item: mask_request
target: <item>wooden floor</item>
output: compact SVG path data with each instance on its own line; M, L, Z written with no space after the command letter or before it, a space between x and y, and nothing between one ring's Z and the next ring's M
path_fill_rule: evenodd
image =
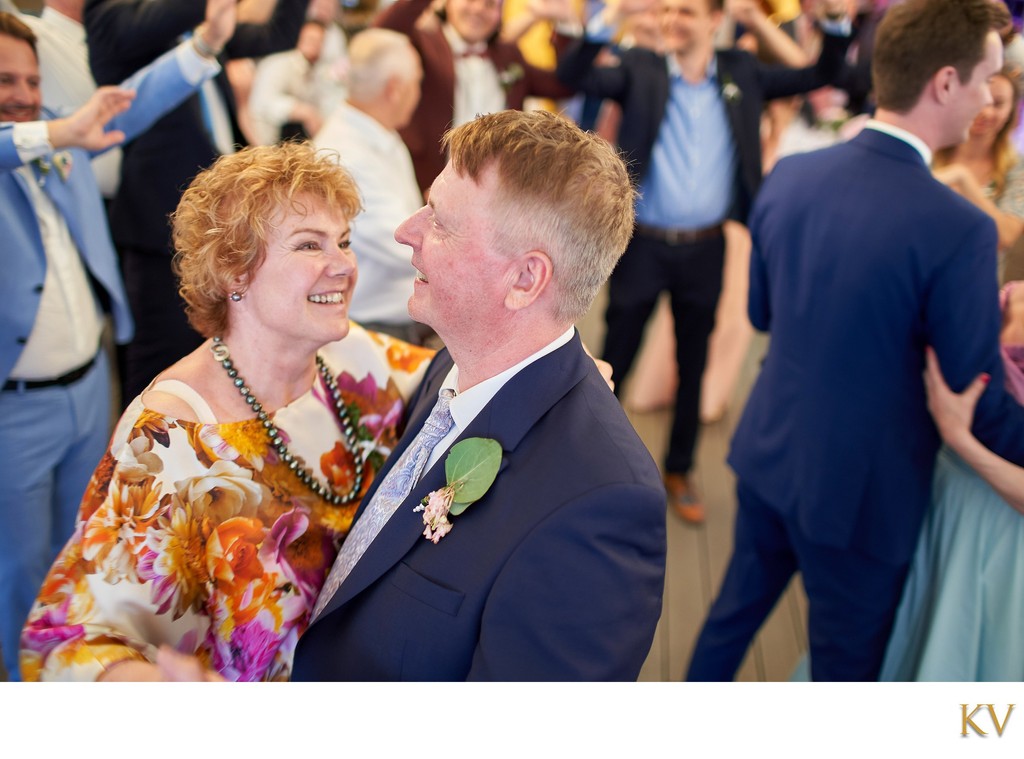
M725 462L730 439L766 348L766 337L755 335L729 409L720 421L702 426L697 454L696 483L707 507L707 522L699 528L687 525L669 511L667 515L668 558L663 612L651 651L640 674L640 681L676 681L682 678L704 618L720 584L731 553L735 512L735 478ZM758 635L736 678L741 681L787 681L806 648L806 600L798 579L793 582ZM660 466L665 451L672 411L664 410L642 414L627 412L637 431ZM603 296L578 326L585 343L593 348L603 345Z

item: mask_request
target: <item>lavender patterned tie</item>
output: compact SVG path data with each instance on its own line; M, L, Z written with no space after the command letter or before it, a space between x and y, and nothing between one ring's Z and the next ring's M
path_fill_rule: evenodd
M324 608L350 573L356 563L392 515L408 496L420 477L433 449L449 432L453 424L450 408L450 403L455 391L444 387L439 393L438 400L420 431L382 482L372 500L358 519L345 540L318 598L313 613L313 619L320 615Z

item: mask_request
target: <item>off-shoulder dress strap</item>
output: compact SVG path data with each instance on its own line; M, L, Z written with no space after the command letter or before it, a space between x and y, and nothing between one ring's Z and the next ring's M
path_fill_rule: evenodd
M179 380L166 379L155 383L148 389L162 392L176 397L191 407L200 423L207 424L216 424L217 420L212 410L200 394L187 384Z

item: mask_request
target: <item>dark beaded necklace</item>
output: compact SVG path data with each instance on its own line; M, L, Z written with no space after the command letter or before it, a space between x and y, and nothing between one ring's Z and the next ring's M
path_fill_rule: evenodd
M233 383L262 424L272 446L277 452L280 458L295 474L301 482L315 494L334 505L348 505L358 497L362 487L364 475L364 462L357 452L355 430L335 380L320 355L315 356L318 370L331 395L331 399L345 437L346 444L353 457L354 467L354 481L351 490L343 495L336 493L330 486L317 482L309 468L301 466L300 461L290 453L277 428L233 365L228 348L219 335L212 338L211 353L226 371Z

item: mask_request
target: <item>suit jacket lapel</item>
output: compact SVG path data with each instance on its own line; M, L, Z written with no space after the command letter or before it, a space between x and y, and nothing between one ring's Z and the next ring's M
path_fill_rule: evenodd
M732 131L733 139L739 153L744 153L746 149L743 130L742 101L742 89L738 97L731 98L722 97ZM720 93L728 82L738 87L736 73L730 63L729 59L716 53L717 76ZM740 155L740 164L743 165L746 156Z
M597 371L582 349L578 332L571 342L523 369L502 388L459 437L457 441L472 437L488 437L497 440L505 453L496 484L507 464L507 455L513 451L539 419L591 370ZM446 485L443 456L421 479L364 553L320 616L326 616L370 585L402 559L422 536L424 528L421 514L412 510L428 493ZM415 420L411 421L402 446L403 451L421 427L433 406L433 401L446 373L437 372L430 383L430 392L425 392ZM396 461L401 454L397 449L388 462ZM383 470L373 490L385 476ZM368 493L364 503L372 496Z

